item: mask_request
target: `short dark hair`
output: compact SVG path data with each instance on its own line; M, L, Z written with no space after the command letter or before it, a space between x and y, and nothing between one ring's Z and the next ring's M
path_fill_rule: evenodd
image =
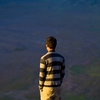
M56 38L52 36L46 38L46 43L49 48L54 49L56 48L57 42Z

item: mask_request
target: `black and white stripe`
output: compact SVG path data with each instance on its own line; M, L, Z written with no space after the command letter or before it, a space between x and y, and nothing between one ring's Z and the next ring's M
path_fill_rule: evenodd
M42 88L44 87L42 86L51 87L56 87L61 85L63 78L65 74L65 61L64 57L60 54L56 52L49 52L47 53L43 56L41 57L40 62L40 66L39 81L39 87Z

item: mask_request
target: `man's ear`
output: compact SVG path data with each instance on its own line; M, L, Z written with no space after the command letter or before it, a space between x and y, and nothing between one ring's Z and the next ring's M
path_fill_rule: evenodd
M47 47L48 47L47 43L46 46Z

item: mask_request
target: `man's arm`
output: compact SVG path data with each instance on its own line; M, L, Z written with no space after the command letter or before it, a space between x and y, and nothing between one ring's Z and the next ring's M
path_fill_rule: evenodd
M64 59L61 69L61 76L62 82L65 75L65 61Z
M39 79L39 88L41 91L44 85L45 78L46 74L46 64L44 59L40 59L40 66Z

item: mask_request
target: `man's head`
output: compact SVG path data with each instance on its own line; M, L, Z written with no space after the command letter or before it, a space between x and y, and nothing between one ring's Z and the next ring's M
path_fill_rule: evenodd
M46 38L46 47L48 47L53 50L55 50L57 43L56 37L55 39L53 36L49 36L51 37Z

